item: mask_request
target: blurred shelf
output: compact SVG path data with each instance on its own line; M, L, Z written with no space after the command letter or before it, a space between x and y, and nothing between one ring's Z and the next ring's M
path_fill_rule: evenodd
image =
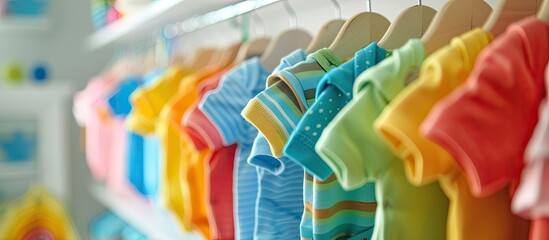
M210 0L206 1L202 0L156 0L151 3L141 11L133 13L97 31L86 40L86 47L91 50L95 50L120 40L126 39L129 37L141 35L162 26L179 21L236 3L241 1L237 0Z
M33 161L27 161L23 162L0 162L0 179L11 178L27 178L32 176L36 174L36 172L35 165Z
M52 81L51 79L44 83L36 83L31 80L23 80L23 83L19 84L8 84L6 80L0 80L0 99L4 98L9 99L13 97L21 96L26 98L31 97L41 97L68 96L72 94L73 90L71 84L67 84L68 80Z
M51 28L51 19L44 17L30 17L8 16L0 17L0 33L5 34L13 32L30 32L28 33L37 32L45 32Z
M101 203L131 225L146 235L151 239L166 240L176 240L180 239L191 240L204 240L198 233L186 233L173 222L163 216L158 214L150 203L146 200L135 196L125 195L109 190L104 186L96 183L91 185L91 194Z

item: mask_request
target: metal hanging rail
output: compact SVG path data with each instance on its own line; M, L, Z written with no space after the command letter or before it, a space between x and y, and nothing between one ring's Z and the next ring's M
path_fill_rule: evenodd
M247 0L242 2L216 10L210 12L203 15L193 17L189 19L173 24L168 25L164 29L164 35L168 38L178 37L191 32L219 23L264 7L283 0Z

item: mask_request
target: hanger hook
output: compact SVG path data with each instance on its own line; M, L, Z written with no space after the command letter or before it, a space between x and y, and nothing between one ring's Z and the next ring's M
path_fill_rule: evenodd
M256 18L252 21L259 24L256 24L260 26L262 30L261 35L265 35L266 30L266 26L265 23L259 14L255 14L255 12L252 12L251 14L252 18ZM255 32L256 36L261 36L257 34L257 27L253 29L255 29Z
M338 0L331 0L331 3L334 5L335 9L336 17L337 19L341 19L341 8L338 2L336 1Z
M284 7L290 17L290 27L292 24L292 18L294 23L295 28L298 28L298 18L296 13L289 2L289 0L286 0L284 3Z
M422 0L418 0L418 6L422 6Z
M367 12L372 12L371 0L366 0L367 4Z

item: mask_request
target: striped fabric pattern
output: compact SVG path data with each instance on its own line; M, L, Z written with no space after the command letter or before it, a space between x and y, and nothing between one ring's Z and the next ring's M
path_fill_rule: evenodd
M251 144L239 144L235 158L235 164L233 174L233 192L234 196L233 201L236 203L234 207L235 219L234 223L235 227L235 239L244 240L252 240L253 238L254 228L256 224L255 211L255 206L258 193L258 177L256 169L245 161L248 157L251 150Z
M303 202L303 169L289 159L284 157L277 159L272 156L268 143L264 136L259 133L254 142L251 155L247 162L257 167L259 177L259 192L256 204L256 226L254 232L254 239L299 239L300 233L299 226L304 209ZM282 59L280 64L273 72L278 72L281 70L294 65L305 60L308 54L304 50L298 49Z
M256 205L257 223L254 234L254 239L276 240L277 239L298 239L300 235L300 230L299 225L304 210L303 199L303 169L286 159L285 164L285 169L278 175L274 175L270 172L262 168L258 168L258 174L260 181L260 190Z
M270 149L269 144L264 135L260 131L254 141L252 149L252 153L247 162L260 168L263 168L275 175L284 170L283 161L282 159L278 159L273 156ZM280 64L275 68L274 73L278 72L283 69L294 66L296 64L305 60L309 54L301 49L298 49L293 52L282 59ZM270 87L269 82L267 82L267 88Z
M258 179L257 172L255 167L247 164L247 160L250 153L254 137L257 135L257 131L245 121L240 115L240 113L248 101L254 96L264 89L265 82L270 72L262 66L259 58L255 57L244 62L237 67L226 73L217 89L208 93L200 103L199 108L217 128L222 138L224 145L239 144L233 174L233 190L235 206L235 219L236 239L246 240L253 239L253 235L255 224L255 208L258 191Z
M305 191L307 196L305 200L305 212L302 224L302 238L324 240L353 238L357 237L370 239L373 233L373 228L375 220L376 202L374 184L368 184L354 191L345 191L340 184L331 170L316 153L314 148L323 130L336 115L352 98L352 89L354 81L363 71L385 59L387 51L378 47L376 43L372 43L367 47L357 52L352 60L326 74L319 83L316 94L316 100L302 118L293 132L284 150L286 155L297 162L307 170L305 182ZM324 181L319 180L311 174L323 176Z
M282 150L289 136L299 121L304 112L314 101L316 87L319 81L326 72L340 65L342 62L334 58L331 50L324 48L308 56L308 59L290 68L283 70L278 73L271 75L267 81L274 84L250 101L242 113L242 116L259 130L267 139L270 145L272 153L275 157L283 157Z
M324 181L320 181L309 174L305 172L305 186L304 191L307 192L305 200L305 210L302 221L301 228L302 239L328 240L335 239L370 239L373 233L376 207L374 185L370 184L353 191L344 191L339 184L334 174Z
M224 145L227 146L236 143L245 143L252 144L253 138L257 132L253 127L242 119L240 113L249 100L264 89L264 85L267 77L269 76L270 72L262 66L259 58L255 57L244 62L238 67L233 69L226 74L221 81L218 88L206 94L199 107L216 126L221 134Z

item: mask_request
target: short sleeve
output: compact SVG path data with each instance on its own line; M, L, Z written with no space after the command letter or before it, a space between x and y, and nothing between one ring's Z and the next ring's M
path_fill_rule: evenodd
M130 97L131 104L133 108L129 115L127 116L126 123L129 129L137 133L144 135L154 132L154 123L155 115L159 113L161 109L154 109L154 108L147 99L146 94L148 92L143 89L137 89Z
M263 134L270 144L272 154L276 157L283 157L283 149L288 139L290 134L296 126L303 114L299 108L298 99L294 96L290 87L283 81L279 81L259 94L249 102L242 112L242 116Z
M129 115L127 116L126 123L129 129L143 135L149 134L154 131L156 118L158 118L163 107L178 90L178 82L188 73L181 69L174 69L176 68L170 70L149 87L136 89L130 97L130 101L133 107L133 108Z
M105 84L105 80L101 78L94 78L86 85L85 89L76 93L73 98L73 114L79 126L85 126L87 120L92 113L92 105L100 92L102 88Z
M262 74L257 75L253 68L256 62L245 62L240 66L226 74L221 80L220 86L216 90L209 92L199 104L200 109L210 120L221 137L224 146L228 146L235 143L250 143L254 140L249 136L255 135L255 130L244 120L240 114L250 99L255 93L254 90L257 84L262 87L266 77L263 77Z
M284 161L274 157L273 156L268 142L261 132L258 133L254 141L250 156L247 161L250 165L255 166L270 172L274 175L278 175L281 174L285 167L284 165ZM273 71L274 74L288 67L291 67L296 64L306 59L308 54L301 49L297 49L286 57L282 58L280 64ZM270 85L267 79L267 89Z
M375 133L372 125L382 108L376 105L376 103L384 102L384 97L370 85L361 90L354 97L339 113L328 125L320 137L315 147L316 151L331 168L337 177L342 187L347 190L354 190L374 179L374 174L378 174L379 169L384 169L391 162L385 159L393 154L385 146Z
M198 106L200 104L196 104L187 111L186 112L181 120L181 126L189 136L197 150L202 150L206 148L218 149L224 146L220 133L220 132L212 122ZM209 92L217 88L221 78L226 71L224 70L198 84L197 89L202 100L208 92Z
M252 165L268 171L274 175L279 175L285 170L284 161L274 157L272 155L269 144L266 138L259 132L255 140L254 139L253 147L250 154L250 158L248 159L248 163Z
M218 149L224 146L224 144L220 134L220 132L212 122L209 117L204 114L198 107L193 107L184 115L183 120L182 127L188 134L197 150L202 150L206 148Z
M120 85L120 87L116 91L112 93L108 100L109 105L114 115L121 116L125 116L131 111L132 107L129 100L130 95L140 86L136 80L128 80Z
M438 61L440 54L437 56L433 56L425 62L419 78L396 96L392 101L383 111L379 118L374 123L376 129L381 137L393 151L403 160L408 178L412 183L417 185L424 184L437 180L438 176L450 173L454 167L454 161L451 155L444 149L432 141L420 135L418 130L420 125L438 98L440 98L453 87L448 85L452 82L451 79L460 75L454 72L445 72ZM450 80L442 80L446 78Z
M545 94L541 89L545 89L542 76L533 73L537 67L528 66L537 62L540 54L529 56L533 52L522 52L530 46L524 46L522 33L497 39L477 60L474 68L465 85L457 89L449 96L435 106L423 124L420 130L427 137L446 149L451 153L467 174L473 194L480 197L489 195L505 187L511 180L517 180L524 165L523 158L524 151L538 118L538 110L541 100ZM536 49L536 51L547 52L547 45L544 49ZM547 56L544 57L544 64L547 64Z
M340 98L342 93L333 86L329 85L316 100L316 101L307 111L291 135L284 149L284 154L295 161L320 180L325 180L333 173L330 168L315 151L315 146L319 138L326 126L336 115L339 111L341 106L346 104L345 98Z

